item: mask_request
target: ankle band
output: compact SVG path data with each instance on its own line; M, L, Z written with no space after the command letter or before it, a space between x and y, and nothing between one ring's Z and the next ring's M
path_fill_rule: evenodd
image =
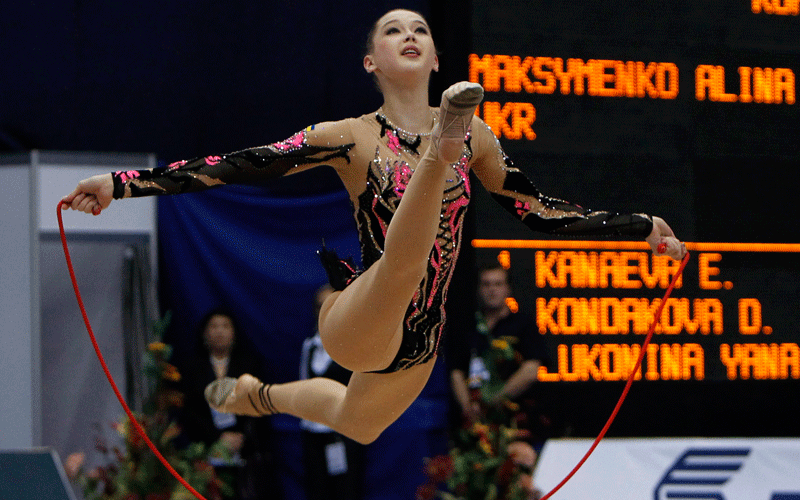
M270 396L269 392L272 386L272 384L268 384L266 388L266 401L270 412L273 414L279 413L273 403ZM263 393L263 386L262 388L262 395Z

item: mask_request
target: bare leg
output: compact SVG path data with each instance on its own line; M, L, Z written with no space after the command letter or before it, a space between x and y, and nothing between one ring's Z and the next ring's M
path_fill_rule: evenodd
M441 118L432 137L431 143L416 168L387 230L382 257L342 292L328 298L321 311L319 326L324 346L333 359L350 370L364 372L384 369L394 359L402 339L402 322L413 295L427 272L428 262L439 228L443 192L448 172L447 165L460 158L466 132L476 107L482 98L482 89L479 85L462 82L451 87L443 94Z
M403 335L402 323L409 304L427 271L427 262L438 231L442 195L448 171L447 164L458 159L471 118L482 97L480 85L462 82L444 92L441 118L428 149L417 166L388 228L382 257L343 291L332 294L325 302L320 313L319 328L325 348L335 361L355 372L348 387L323 379L317 379L265 386L253 377L243 376L237 381L229 379L213 383L207 390L207 400L220 410L243 414L262 414L279 411L323 423L358 441L367 442L373 440L411 404L425 385L433 366L431 362L398 372L386 374L362 373L386 368L396 356Z
M424 388L435 363L435 359L424 364L415 366L409 369L387 374L365 373L354 373L346 387L328 379L312 379L273 386L271 391L276 410L321 423L354 440L365 444L373 441L409 407ZM315 391L300 385L315 381L320 385L314 389L322 389L322 393L327 395L323 399L315 401L316 397L306 397Z
M392 373L353 373L347 386L333 380L321 377L281 384L265 385L250 375L244 375L238 379L227 378L212 384L206 389L206 398L216 407L243 415L260 416L280 412L321 423L354 440L366 444L373 441L410 406L425 386L435 363L435 356L430 362Z

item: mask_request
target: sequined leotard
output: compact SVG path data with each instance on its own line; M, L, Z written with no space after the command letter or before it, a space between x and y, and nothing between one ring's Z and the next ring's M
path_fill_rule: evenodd
M319 165L330 165L336 170L349 193L358 229L363 265L367 269L381 257L387 229L417 164L428 145L429 137L411 134L394 126L379 112L355 118L319 124L308 128L283 141L222 156L212 156L174 163L166 167L150 170L117 172L113 174L115 198L189 192L229 183L252 183L304 170ZM383 372L399 371L426 362L437 352L445 320L444 306L447 290L461 245L462 224L471 193L468 173L471 169L502 206L534 230L549 233L579 236L594 235L620 235L645 238L652 229L652 223L646 215L626 215L588 210L567 202L542 195L520 170L516 169L505 155L491 130L477 117L466 137L461 159L450 166L443 196L438 235L428 259L428 271L414 295L405 315L403 341L395 360Z

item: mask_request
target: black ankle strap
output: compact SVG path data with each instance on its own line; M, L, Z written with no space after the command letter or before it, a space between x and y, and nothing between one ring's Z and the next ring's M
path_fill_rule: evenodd
M272 384L268 384L262 383L262 387L258 390L261 406L261 408L257 407L251 396L248 394L251 404L257 412L263 415L274 415L278 412L271 400L269 393ZM266 391L264 390L266 386Z

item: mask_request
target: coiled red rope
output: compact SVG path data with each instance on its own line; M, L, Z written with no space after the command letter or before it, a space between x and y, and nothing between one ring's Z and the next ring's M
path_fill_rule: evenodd
M71 259L67 244L62 218L62 206L63 202L59 202L57 208L57 215L61 239L68 269L81 313L93 346L105 374L116 396L126 413L130 422L149 448L176 479L199 500L207 500L194 489L167 461L148 437L143 429L124 400L113 378L101 352L90 324L78 286Z
M645 353L660 319L665 305L672 291L683 271L691 255L687 252L682 260L678 270L671 281L658 308L655 313L653 322L647 334L643 343L636 363L630 375L619 399L607 422L585 455L565 478L549 492L539 500L547 500L565 484L580 468L586 461L603 438L617 415L628 393L636 374L640 367ZM663 243L658 246L659 253L664 253L666 247Z

